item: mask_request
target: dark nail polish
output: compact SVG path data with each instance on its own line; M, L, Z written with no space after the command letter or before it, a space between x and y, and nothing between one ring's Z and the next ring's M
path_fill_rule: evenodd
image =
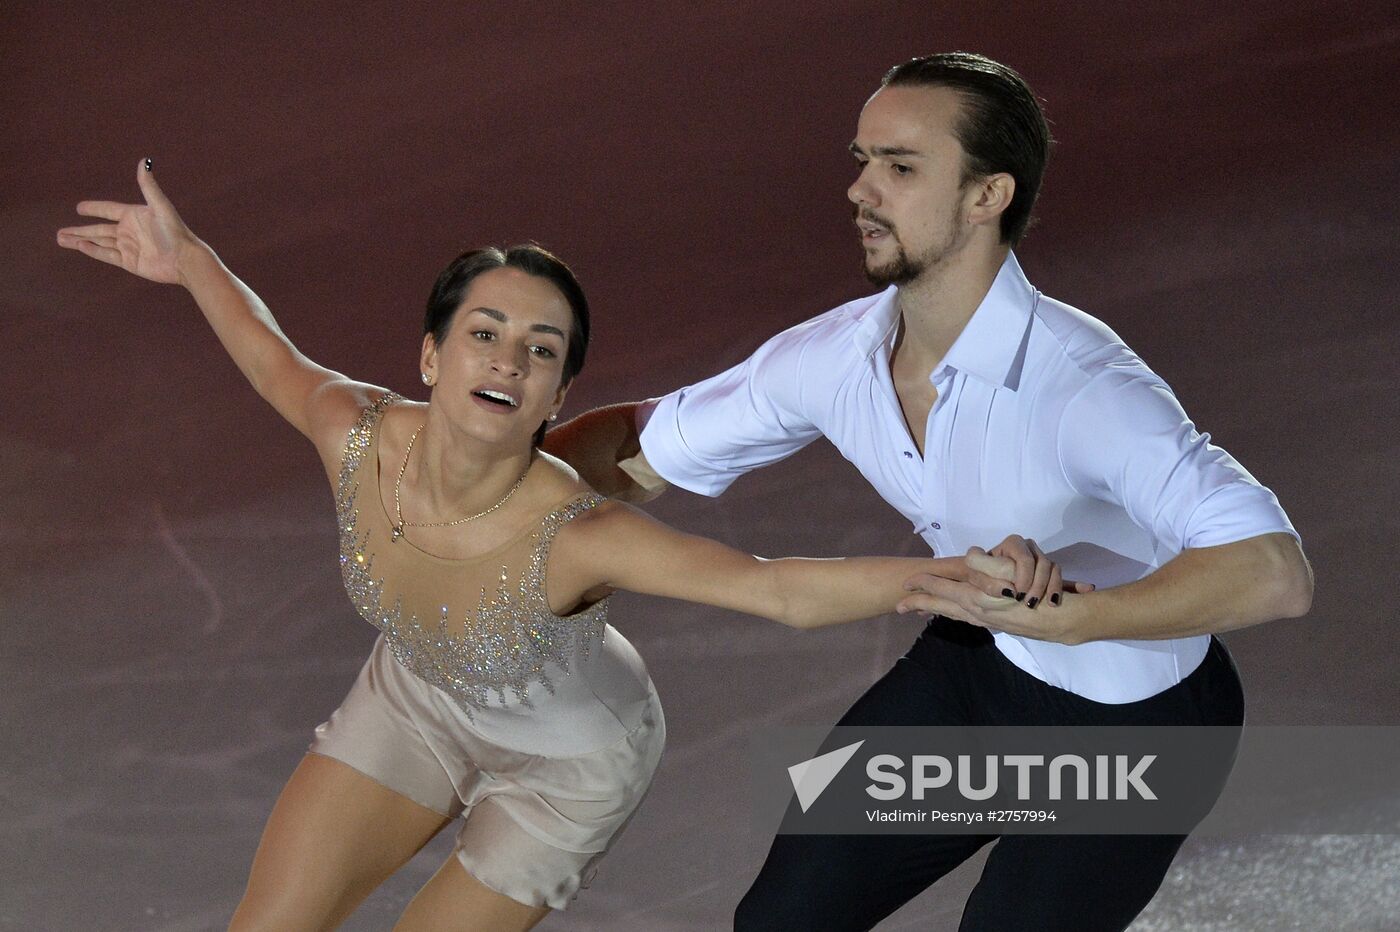
M1004 588L1001 593L1003 597L1010 598L1015 598L1015 594L1013 590L1009 588Z
M1040 599L1033 597L1028 600L1026 604L1028 609L1034 609L1038 603Z
M1025 598L1025 592L1017 592L1015 596L1017 601L1023 601Z
M1060 605L1062 597L1060 593L1056 593L1051 596L1051 601L1052 605L1056 606Z
M145 171L150 172L152 171L152 159L148 157L144 162L144 167Z

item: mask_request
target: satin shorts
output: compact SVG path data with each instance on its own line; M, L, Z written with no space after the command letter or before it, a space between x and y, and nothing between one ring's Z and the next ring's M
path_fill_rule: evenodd
M485 885L523 904L563 909L591 881L600 860L616 840L647 793L665 743L665 719L654 689L639 721L623 738L594 751L559 758L506 748L474 731L468 718L447 694L415 677L395 660L381 635L344 702L316 731L309 751L341 761L397 793L447 817L463 816L454 853L468 872Z

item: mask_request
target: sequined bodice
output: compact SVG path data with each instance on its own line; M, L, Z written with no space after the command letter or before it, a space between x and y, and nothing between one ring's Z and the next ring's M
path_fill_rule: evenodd
M389 392L367 408L347 437L336 493L342 575L348 593L360 614L383 632L396 659L416 676L448 693L470 718L475 710L516 703L532 709L529 693L537 685L554 694L556 678L569 675L571 665L586 658L592 644L602 637L606 621L606 599L566 618L550 612L545 593L545 572L551 542L561 525L605 500L591 492L548 513L533 532L482 557L469 560L447 560L422 552L404 540L390 543L388 518L379 499L377 441L383 411L400 397Z

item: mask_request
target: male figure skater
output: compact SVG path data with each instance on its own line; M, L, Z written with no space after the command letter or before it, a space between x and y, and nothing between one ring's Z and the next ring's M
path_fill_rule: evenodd
M1050 146L1046 121L1032 92L1015 71L979 55L947 52L892 68L862 111L851 150L860 170L849 191L869 279L886 290L844 305L774 336L738 367L652 402L598 409L565 426L548 441L603 492L641 497L653 476L702 494L718 495L740 474L783 458L825 434L938 553L957 553L1019 531L1061 563L1067 576L1096 583L1099 590L1017 613L991 610L966 584L923 578L905 606L936 615L909 652L850 709L841 725L1239 725L1244 714L1238 676L1216 633L1309 611L1313 579L1295 533L1273 494L1193 426L1168 387L1104 323L1035 291L1012 254L1030 219ZM963 914L963 930L1119 930L1152 898L1185 836L780 835L736 915L736 929L868 929L990 841L997 840ZM1033 582L1021 568L1014 596L1022 598Z

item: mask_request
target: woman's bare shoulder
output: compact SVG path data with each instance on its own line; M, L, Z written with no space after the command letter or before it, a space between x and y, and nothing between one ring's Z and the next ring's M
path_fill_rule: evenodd
M328 383L320 389L312 399L314 421L316 428L314 440L328 474L333 483L339 470L348 439L367 409L393 392L387 389L346 379ZM425 405L398 398L384 413L380 428L381 436L388 435L391 445L399 433L401 421L421 419L421 411L414 410ZM407 427L404 436L404 442L412 427Z
M398 397L385 409L380 426L380 441L381 455L386 451L396 451L401 455L414 431L423 424L428 403ZM380 399L383 395L371 394L362 409Z
M625 525L639 517L649 520L642 512L620 501L604 497L603 501L577 514L560 530L559 538L570 551L580 545L585 549L607 545L609 536L624 532ZM537 454L545 496L558 507L586 495L599 494L581 478L574 468L562 460L540 450Z

